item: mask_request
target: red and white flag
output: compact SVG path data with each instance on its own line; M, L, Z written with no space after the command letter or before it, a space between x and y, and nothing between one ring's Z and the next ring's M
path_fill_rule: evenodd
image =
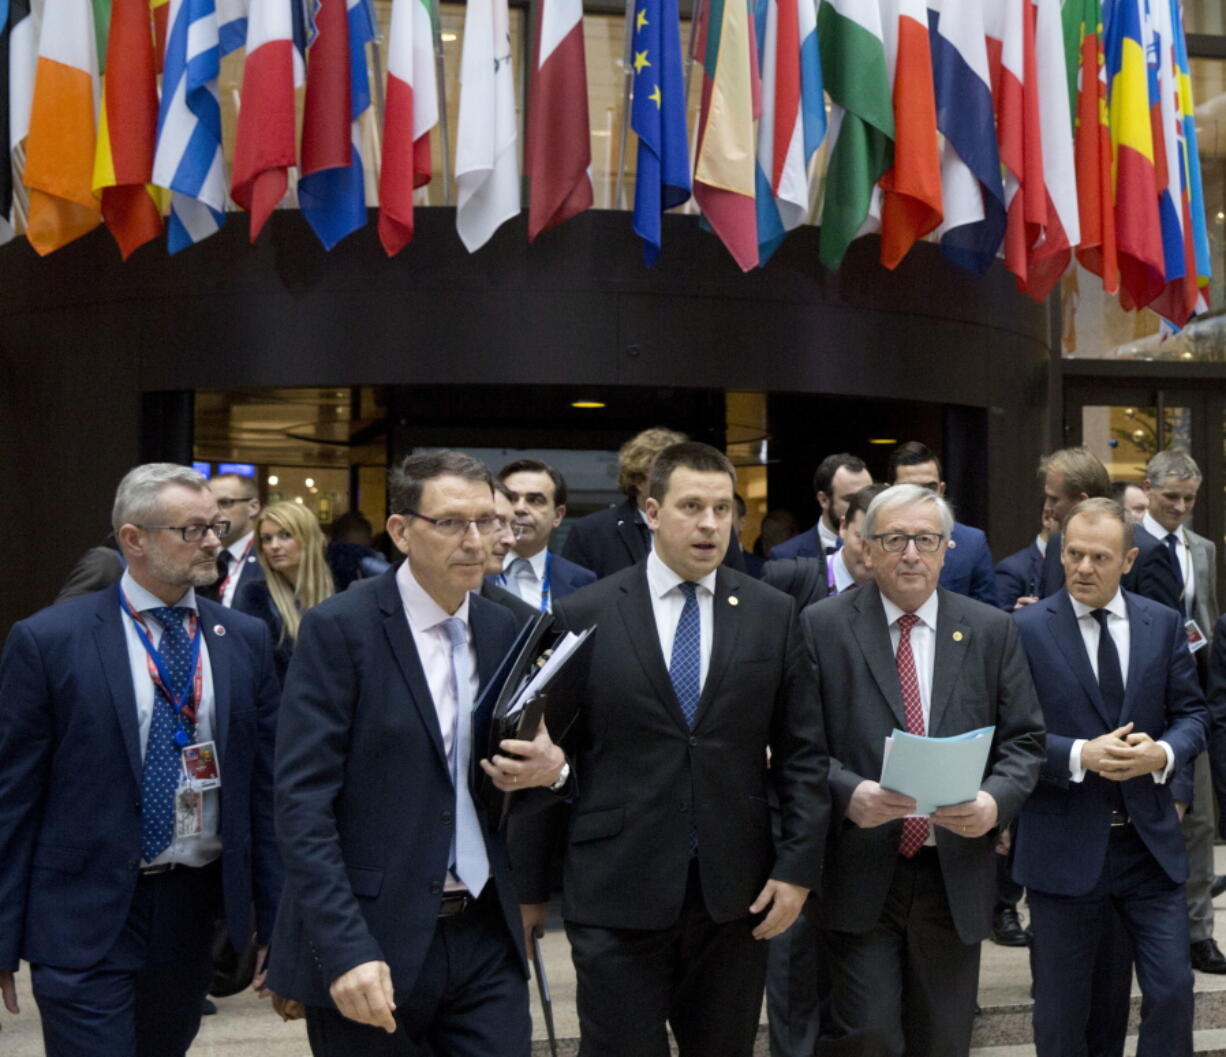
M431 180L430 130L438 124L438 105L432 42L431 0L394 0L388 44L388 74L383 137L383 154L379 185L380 208L378 226L380 240L388 256L395 256L412 240L414 232L413 191Z
M533 74L530 89L526 136L525 169L530 181L528 241L533 241L541 232L562 223L593 205L593 195L589 169L591 157L582 0L537 0Z

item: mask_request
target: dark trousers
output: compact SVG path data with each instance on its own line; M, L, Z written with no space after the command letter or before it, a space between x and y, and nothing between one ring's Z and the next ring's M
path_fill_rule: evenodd
M199 1029L202 1002L212 978L211 935L221 900L221 873L219 861L200 869L179 869L139 879L126 921L115 944L102 961L86 969L65 969L43 964L31 965L31 985L40 1012L46 1057L183 1057Z
M1193 980L1190 966L1186 899L1183 885L1174 884L1153 858L1133 826L1113 828L1101 877L1090 892L1079 897L1058 896L1031 889L1029 897L1034 934L1033 963L1035 982L1034 1029L1037 1057L1079 1057L1087 1053L1087 1028L1102 1014L1094 1005L1093 972L1103 930L1122 927L1130 937L1142 994L1142 1015L1137 1057L1191 1057L1192 1048Z
M833 1033L839 1042L822 1046L832 1052L870 1057L964 1057L969 1051L980 958L980 944L962 944L952 919L936 848L923 848L912 860L899 856L883 910L875 926L863 934L824 930L824 948L830 959Z
M769 941L766 992L771 1057L813 1057L823 1017L823 1005L829 1002L828 971L819 953L817 931L814 920L815 908L808 902L789 930Z
M696 865L691 865L682 915L672 927L658 930L613 929L566 922L577 978L577 1002L580 1027L580 1057L669 1057L666 1024L671 1026L681 1057L751 1057L755 1040L764 987L768 943L754 940L751 933L760 917L747 917L716 924L706 912Z
M492 882L481 899L460 916L440 919L412 993L397 1000L395 1034L346 1019L332 1007L306 1007L308 1037L314 1057L528 1057L531 1049L531 1024L526 983L514 945L501 916Z

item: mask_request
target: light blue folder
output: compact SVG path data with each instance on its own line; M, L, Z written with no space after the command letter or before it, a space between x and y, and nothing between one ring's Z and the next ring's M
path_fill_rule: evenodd
M916 816L927 816L940 807L974 800L981 784L994 734L993 725L959 735L939 738L918 736L896 729L885 740L885 751L880 784L883 788L912 797L917 801Z

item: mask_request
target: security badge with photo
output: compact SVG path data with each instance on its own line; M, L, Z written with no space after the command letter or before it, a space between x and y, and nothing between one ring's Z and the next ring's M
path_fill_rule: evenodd
M181 752L182 774L175 800L175 838L199 836L203 830L203 793L208 790L220 788L221 782L215 744L212 740L185 746Z

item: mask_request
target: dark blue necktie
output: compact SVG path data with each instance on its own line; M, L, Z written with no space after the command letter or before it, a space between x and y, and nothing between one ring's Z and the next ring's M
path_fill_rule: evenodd
M1186 585L1179 557L1179 537L1174 533L1169 533L1164 537L1167 547L1176 580L1180 587L1180 609L1186 613Z
M1109 717L1115 725L1119 724L1123 708L1125 689L1117 648L1108 629L1108 609L1095 609L1091 614L1100 626L1098 650L1098 679L1100 691Z
M142 859L151 863L170 845L174 832L174 795L180 780L180 748L174 741L175 728L185 722L174 710L173 704L162 689L155 689L151 721L146 746L142 776ZM170 692L178 692L195 673L188 674L192 651L190 639L184 623L190 610L185 607L157 607L147 611L163 625L163 633L158 648L171 681ZM190 740L194 740L195 731L190 723L185 728Z
M701 687L701 634L699 609L696 594L697 584L683 581L678 587L685 599L674 637L669 668L670 678L683 714L689 726L693 728L697 713Z

